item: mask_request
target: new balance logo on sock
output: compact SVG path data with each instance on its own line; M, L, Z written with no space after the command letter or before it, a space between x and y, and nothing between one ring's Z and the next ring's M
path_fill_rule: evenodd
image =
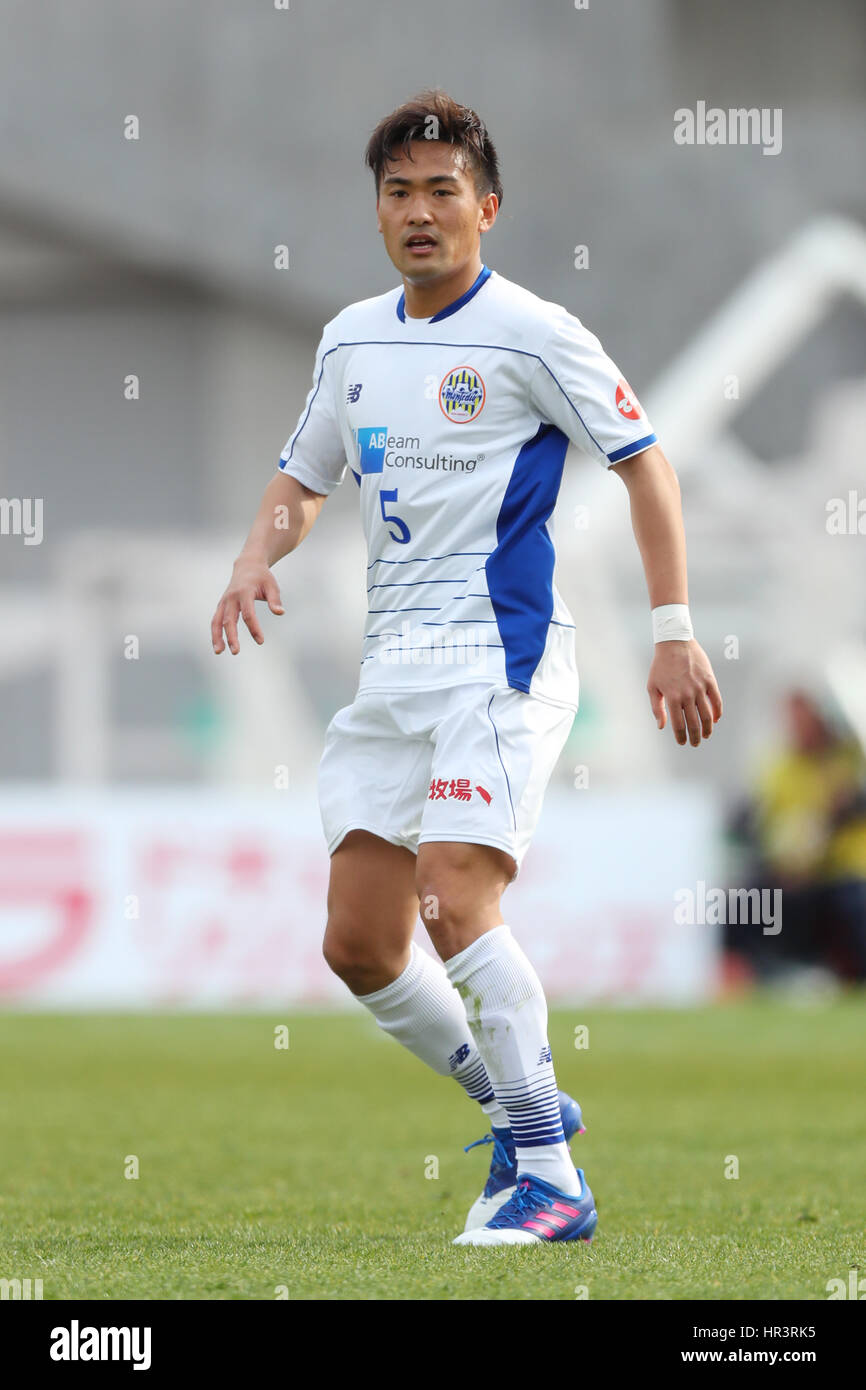
M457 1067L464 1063L470 1055L471 1047L469 1044L462 1044L449 1058L449 1067L451 1072L455 1071Z
M541 1065L552 1062L552 1054L550 1046L546 1045L540 1052L538 1061L538 1065Z

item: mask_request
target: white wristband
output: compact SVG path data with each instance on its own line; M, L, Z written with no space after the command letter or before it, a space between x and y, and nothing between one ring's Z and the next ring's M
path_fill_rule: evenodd
M684 604L669 604L656 607L651 611L654 643L676 640L687 641L693 640L694 634L688 606Z

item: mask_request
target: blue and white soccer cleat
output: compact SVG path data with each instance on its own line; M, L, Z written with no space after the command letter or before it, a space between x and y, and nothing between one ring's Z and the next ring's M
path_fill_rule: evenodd
M538 1178L528 1175L519 1182L513 1195L484 1227L464 1232L452 1242L457 1245L494 1246L575 1241L591 1242L597 1223L595 1203L582 1169L577 1169L581 1190L578 1197L564 1193Z
M489 1175L483 1191L470 1210L463 1230L468 1231L484 1226L491 1218L513 1195L517 1181L517 1159L511 1129L493 1127L492 1132L465 1148L464 1153L477 1146L492 1143L493 1151ZM564 1133L567 1142L577 1133L585 1133L580 1105L564 1091L558 1091Z

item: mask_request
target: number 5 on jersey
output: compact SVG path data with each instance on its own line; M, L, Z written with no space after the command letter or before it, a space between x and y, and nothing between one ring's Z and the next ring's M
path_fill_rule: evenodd
M388 529L392 539L402 544L408 543L411 538L409 529L405 522L399 517L386 511L386 502L396 502L398 497L398 488L388 490L380 489L379 494L380 506L383 520L390 524ZM397 534L390 528L395 525L399 530Z

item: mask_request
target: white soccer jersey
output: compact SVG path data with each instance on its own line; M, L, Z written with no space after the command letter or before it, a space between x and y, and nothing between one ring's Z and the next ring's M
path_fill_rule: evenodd
M608 467L654 444L656 437L635 396L594 335L560 305L546 302L485 266L468 292L429 319L407 318L401 289L348 306L326 325L316 356L313 385L297 427L282 453L279 467L319 494L329 494L342 482L348 465L359 488L361 514L368 547L368 615L363 639L358 690L427 689L480 678L576 709L578 696L573 619L555 584L552 518L570 441Z

